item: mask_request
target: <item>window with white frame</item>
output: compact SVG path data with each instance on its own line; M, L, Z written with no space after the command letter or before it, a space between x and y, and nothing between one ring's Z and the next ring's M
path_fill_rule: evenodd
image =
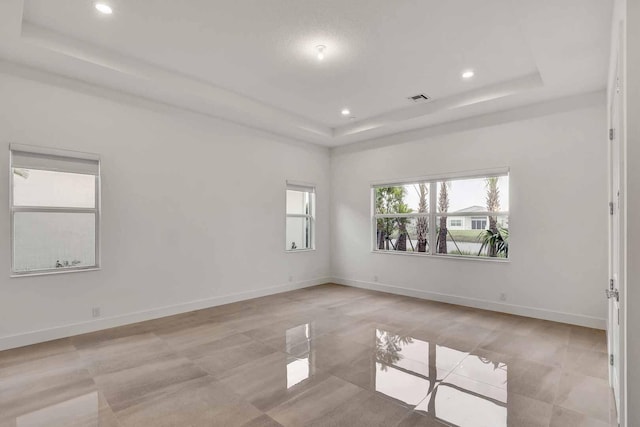
M475 230L483 230L487 228L487 217L472 217L471 220L471 228Z
M493 258L509 258L509 176L506 170L498 172L487 172L475 174L455 175L384 184L372 185L372 240L374 251L385 252Z
M100 160L98 155L12 144L10 148L10 162L12 257L12 273L16 275L70 271L97 268L99 264L100 182Z
M461 227L463 226L463 222L462 219L451 219L450 222L450 226L453 227Z
M314 249L315 217L315 187L311 185L287 182L286 199L286 233L285 248L287 251L308 250Z

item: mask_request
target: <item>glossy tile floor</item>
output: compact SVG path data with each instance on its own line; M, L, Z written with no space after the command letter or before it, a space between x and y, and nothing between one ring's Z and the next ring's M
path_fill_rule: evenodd
M578 426L603 427L615 425L607 374L605 332L334 285L325 285L209 309L0 353L0 426L323 426Z

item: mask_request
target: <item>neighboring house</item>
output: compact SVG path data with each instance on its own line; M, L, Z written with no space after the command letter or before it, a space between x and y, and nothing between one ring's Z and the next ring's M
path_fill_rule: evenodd
M451 230L484 230L488 228L489 220L488 216L477 215L479 216L467 215L476 212L486 212L486 207L482 206L473 206L449 213L447 217L447 228ZM502 228L508 228L508 217L504 216L498 216L498 226ZM455 215L457 214L466 214L464 215Z

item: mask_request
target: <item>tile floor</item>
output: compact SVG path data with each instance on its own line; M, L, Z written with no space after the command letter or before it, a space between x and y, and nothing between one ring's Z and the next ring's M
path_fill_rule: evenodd
M467 426L488 427L517 426L605 427L615 425L607 374L606 341L602 331L333 285L324 285L8 351L0 352L0 426L50 426L375 426Z

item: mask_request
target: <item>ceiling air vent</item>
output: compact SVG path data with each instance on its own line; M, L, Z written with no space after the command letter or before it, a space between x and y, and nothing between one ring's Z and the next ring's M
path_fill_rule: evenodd
M430 100L430 97L424 94L418 94L407 98L410 100L417 103L418 102L424 102Z

